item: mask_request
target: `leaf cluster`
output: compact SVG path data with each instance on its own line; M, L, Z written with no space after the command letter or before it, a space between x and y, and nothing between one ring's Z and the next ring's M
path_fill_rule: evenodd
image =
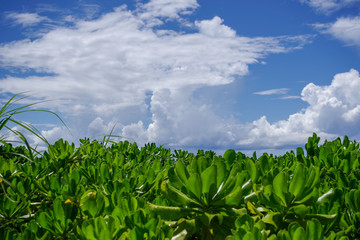
M82 139L79 147L60 139L52 145L41 155L32 155L31 149L24 146L13 147L9 142L0 146L0 239L291 239L360 239L360 189L359 144L350 140L346 137L319 145L319 138L314 134L305 146L305 150L300 148L280 156L264 154L258 158L254 155L250 157L230 149L218 156L215 152L199 150L196 154L180 150L172 151L152 143L140 148L136 144L125 141L109 144L105 144L96 140Z

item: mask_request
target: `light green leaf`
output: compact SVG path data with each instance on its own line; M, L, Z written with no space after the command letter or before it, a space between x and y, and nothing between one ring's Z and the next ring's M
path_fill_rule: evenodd
M254 182L256 182L257 178L257 170L255 165L253 161L251 160L253 159L248 159L248 161L246 162L249 173L250 173L251 179Z
M50 225L51 221L52 223L50 216L45 212L41 212L38 217L37 220L41 227L48 230L50 230L53 228Z
M200 176L198 173L193 173L189 178L187 182L187 189L191 191L198 199L199 200L200 200L202 192L202 184Z
M226 166L224 162L220 160L216 159L218 160L215 160L214 164L216 165L217 171L217 183L216 185L218 189L222 183L223 184L225 180L226 174Z
M55 219L61 223L61 227L64 228L65 226L65 222L66 218L64 209L62 203L60 199L56 199L53 206L54 215Z
M308 213L308 207L304 206L306 205L301 204L301 205L294 206L292 209L294 210L294 212L302 218Z
M292 235L292 240L297 240L312 239L310 238L306 238L306 234L305 230L301 227L298 227L294 233L293 237Z
M169 200L181 206L187 206L190 204L194 204L198 206L202 205L196 200L191 198L179 190L175 188L168 184L167 183L166 181L163 181L161 185L161 191L165 193L165 195L168 199Z
M216 167L215 165L211 165L211 166L207 168L201 173L202 189L202 193L205 194L209 195L210 188L213 183L216 187L217 171Z
M322 237L323 231L320 221L316 220L318 219L314 219L312 220L307 222L306 233L306 239L318 240L323 239L323 235Z
M184 162L180 159L179 159L176 164L175 166L175 170L180 180L182 181L183 185L186 185L187 180L189 177L189 173L187 169L184 164Z
M305 173L305 166L302 164L298 164L295 169L293 178L292 179L289 188L290 193L292 193L295 197L295 199L302 193L305 187L306 178Z
M243 238L243 240L256 240L256 239L253 233L249 232L247 232Z
M273 191L275 194L275 195L279 197L283 203L284 206L287 206L287 203L285 193L287 193L288 189L287 179L285 173L283 172L281 172L275 176L273 183Z
M234 191L229 194L224 198L225 202L226 205L230 206L237 207L243 199L242 196L242 190L241 186L238 186Z
M235 160L236 158L236 154L235 150L231 149L229 149L224 153L223 157L227 163L228 162L231 166L232 164Z

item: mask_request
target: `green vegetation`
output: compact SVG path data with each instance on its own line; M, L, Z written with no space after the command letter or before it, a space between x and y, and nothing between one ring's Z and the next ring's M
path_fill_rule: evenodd
M82 139L79 147L60 139L41 154L34 154L25 139L25 146L14 146L2 139L0 149L0 239L160 239L244 239L248 240L277 239L285 240L322 239L334 240L360 239L360 157L359 144L346 137L319 145L320 138L314 133L304 148L300 147L281 156L264 154L258 158L255 153L252 157L228 149L222 156L212 151L200 150L195 154L180 150L172 151L152 143L140 148L135 144L127 141L109 144L109 139L104 138L103 142L96 140ZM15 119L6 106L0 111L0 127L9 129L5 124L11 120L16 124L23 124ZM20 113L24 107L11 113ZM28 125L20 125L29 131Z
M0 146L0 239L300 239L360 239L360 192L359 143L350 141L347 137L318 145L319 139L314 133L306 145L306 157L302 148L298 148L296 152L289 152L282 156L264 154L258 158L254 154L251 158L233 150L227 150L222 157L211 151L205 152L201 150L196 154L178 150L172 151L151 143L139 149L136 143L120 142L107 147L96 140L82 139L80 148L60 139L46 150L42 156L32 157L27 147L13 147L8 142Z
M0 111L0 131L5 130L8 131L0 136L0 143L14 142L13 141L7 140L6 137L9 132L14 134L19 137L22 142L29 147L28 143L24 135L18 130L14 130L7 125L10 123L15 124L15 126L32 134L39 138L44 142L49 145L48 141L43 137L38 129L31 124L28 123L15 118L15 116L30 112L45 112L54 115L66 126L62 119L55 113L47 110L30 109L35 105L46 102L47 101L41 101L23 105L20 104L22 100L28 98L28 96L22 96L23 93L13 95L1 108ZM20 141L15 141L16 142Z

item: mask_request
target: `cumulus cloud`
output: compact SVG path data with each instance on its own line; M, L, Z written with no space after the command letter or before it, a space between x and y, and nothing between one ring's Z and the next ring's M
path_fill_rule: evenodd
M225 119L215 115L209 106L197 102L188 95L184 96L184 91L173 93L164 90L154 95L151 102L152 123L147 127L141 122L123 127L123 134L140 140L144 143L150 141L158 141L171 146L182 147L207 146L214 149L229 146L240 149L260 149L289 148L303 144L312 133L316 132L324 139L333 139L343 134L357 139L360 135L359 123L360 119L360 77L358 71L352 69L348 72L335 75L330 85L326 86L319 86L311 83L304 87L301 94L301 99L309 104L299 112L293 114L286 120L270 123L265 116L250 123L242 123L235 120ZM182 103L178 108L173 108L177 103Z
M315 24L314 27L318 29L323 33L327 34L331 34L334 37L344 42L349 45L354 46L360 47L360 17L343 17L338 19L334 23L324 24Z
M11 12L13 13L9 13L5 16L9 19L13 20L14 23L20 25L21 25L24 27L32 26L44 21L49 21L49 19L47 17L41 16L36 13L17 13Z
M151 100L152 123L146 127L140 122L136 124L132 124L123 128L123 134L132 138L136 138L141 135L140 142L159 142L170 146L179 147L209 146L218 147L231 143L236 133L234 124L216 115L209 106L196 101L191 95L191 91L185 88L178 91L170 91L166 89L160 90L154 93ZM241 128L240 125L235 128Z
M190 33L158 28L150 23L160 24L164 21L177 20L192 11L198 6L196 1L186 0L169 1L163 0L153 0L132 11L123 6L114 9L98 18L81 20L74 16L74 26L55 26L34 40L25 39L0 45L0 67L15 69L24 72L28 71L27 77L8 76L0 80L0 93L30 91L41 99L58 99L47 103L48 107L62 114L73 134L73 141L86 136L91 137L101 134L109 134L114 126L114 134L123 136L140 143L152 142L177 147L199 147L206 146L216 148L270 148L302 143L314 131L318 131L324 136L351 131L357 134L360 111L359 94L353 89L359 89L359 73L355 70L337 75L330 86L318 86L311 84L305 87L302 93L302 100L308 103L309 107L292 115L286 120L273 123L268 122L265 116L251 123L242 123L234 119L226 119L215 114L211 105L205 104L194 96L195 91L204 86L214 86L228 84L249 73L248 66L262 61L268 54L283 53L300 48L311 40L310 36L248 37L240 36L219 17L197 21L192 24L193 28ZM44 136L52 140L62 137L69 139L63 132L65 128L55 127L43 131ZM269 90L255 93L260 95L287 94L287 88ZM349 90L344 86L352 86Z
M211 20L196 21L195 24L198 28L200 32L201 33L207 35L211 37L234 37L236 36L236 32L234 30L227 26L222 24L224 19L220 19L222 18L216 16Z
M329 14L338 10L342 8L350 6L355 3L360 1L358 0L300 0L300 2L304 3L315 9L317 11L322 13Z
M247 139L243 140L239 140L238 144L244 146L251 146L256 143L265 147L283 146L289 144L295 144L300 142L304 142L309 135L313 132L319 133L322 137L330 139L338 136L345 135L357 138L360 136L360 129L359 125L360 119L360 85L360 76L357 70L351 69L351 71L335 75L330 85L326 86L319 86L311 83L304 87L301 94L302 100L308 103L308 107L297 113L290 115L288 119L276 122L272 124L268 122L265 116L253 122Z
M30 91L41 99L57 99L48 103L48 107L62 114L75 135L81 138L102 132L109 133L110 127L116 123L116 134L132 137L137 140L189 145L193 143L199 144L205 139L208 144L214 140L226 142L228 137L218 137L220 127L216 126L218 121L223 121L211 111L211 107L194 103L193 91L203 86L213 86L227 84L248 73L248 65L257 63L267 55L273 53L284 53L298 48L310 41L308 36L290 36L251 38L239 36L218 17L212 19L196 21L191 33L156 28L148 24L150 18L173 19L197 7L196 1L185 0L171 1L154 0L130 12L124 5L95 19L78 20L74 17L74 26L68 27L62 25L54 27L35 39L31 40L27 39L11 42L0 46L0 66L4 68L18 69L28 77L18 77L11 75L1 79L0 92L15 92ZM214 135L205 134L205 126L211 126L214 130ZM197 116L198 123L185 110L189 108L189 112L203 114ZM191 131L198 132L201 128L204 133L194 136ZM224 122L223 129L230 128ZM47 133L53 135L59 130ZM165 9L163 13L156 10ZM147 19L143 18L147 12ZM179 115L178 110L184 114Z

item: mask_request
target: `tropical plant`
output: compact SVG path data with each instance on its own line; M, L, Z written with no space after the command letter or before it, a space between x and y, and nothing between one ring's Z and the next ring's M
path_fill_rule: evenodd
M151 142L142 147L128 141L113 142L108 139L99 140L81 139L79 147L62 139L50 144L44 154L29 157L29 148L25 146L14 146L6 142L0 146L0 239L128 239L171 240L213 239L290 240L313 239L335 240L360 239L360 145L346 137L319 145L319 138L315 133L307 142L305 149L299 148L280 156L264 154L258 158L255 153L250 157L230 149L221 156L212 151L199 150L196 154L181 150L172 151Z
M15 117L20 114L30 112L45 112L54 115L66 126L66 125L60 117L59 115L54 112L49 110L39 109L32 109L33 106L47 101L40 101L28 104L17 106L20 102L29 96L20 96L25 93L19 93L14 95L1 107L0 112L0 133L3 129L8 131L0 136L0 143L4 144L8 142L14 142L6 139L7 133L12 132L20 138L22 143L24 143L29 146L27 141L23 134L18 130L14 130L8 126L11 122L12 123L21 128L25 130L39 138L43 141L48 145L49 144L45 137L41 133L38 129L31 124L16 118Z

